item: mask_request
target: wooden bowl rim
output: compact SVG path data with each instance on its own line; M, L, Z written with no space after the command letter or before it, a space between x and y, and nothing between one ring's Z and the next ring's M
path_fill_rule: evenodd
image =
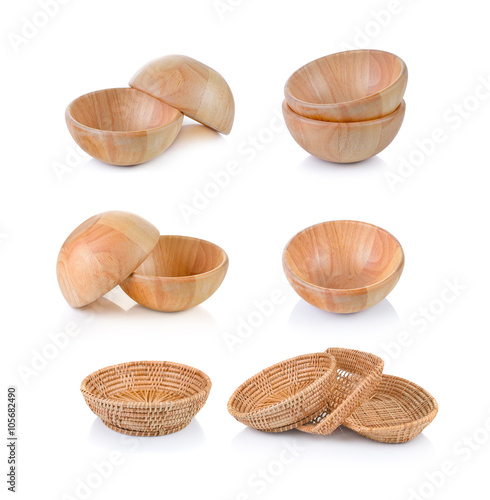
M159 243L161 239L170 237L203 242L211 245L220 251L222 255L222 261L219 265L212 269L203 273L195 274L187 276L175 276L167 277L165 276L151 275L134 272L128 277L137 277L138 279L156 281L154 280L177 281L184 281L191 280L213 274L217 272L229 264L228 254L219 246L207 240L189 236L173 235L160 235L158 242L153 251ZM144 263L141 263L139 267Z
M104 403L109 403L113 406L132 408L148 408L148 409L165 407L172 403L178 402L179 406L184 406L205 395L209 395L212 385L210 377L201 370L191 366L180 363L169 361L133 361L111 365L95 371L90 374L83 379L80 388L83 395L88 397L93 400ZM88 382L95 376L115 368L126 366L131 366L144 365L147 364L156 364L194 370L206 383L205 387L191 396L186 397L176 400L157 402L126 402L108 397L103 397L96 395L90 390L87 387Z
M372 289L381 285L387 282L395 276L404 267L405 259L403 248L397 238L396 238L388 231L380 227L370 223L352 220L341 220L327 221L311 225L295 234L287 243L283 251L283 265L289 273L293 276L295 280L307 287L315 290L328 291L335 293L342 293L359 292ZM346 223L361 224L382 231L396 242L401 253L399 261L395 269L387 276L381 280L366 285L362 287L352 288L333 288L323 287L307 281L296 274L290 267L286 257L286 254L291 243L298 236L315 227L333 223L340 223Z
M386 374L382 374L382 379L394 379L398 382L403 382L408 384L419 392L427 396L427 400L433 404L433 408L425 415L411 421L403 424L380 426L368 426L352 424L347 421L348 425L342 424L355 431L360 430L364 432L385 432L391 430L402 430L419 425L420 423L428 421L430 423L434 419L438 412L439 408L437 401L427 390L415 383L401 377ZM364 402L369 402L372 396L376 395L377 389L376 388L370 398Z
M285 111L293 116L296 120L304 122L308 125L314 125L319 126L351 129L355 127L358 128L366 128L375 125L383 124L404 115L406 108L405 100L403 98L400 104L392 113L375 119L350 122L336 122L332 121L318 120L306 117L297 113L291 109L286 99L283 102L283 112Z
M337 369L336 361L334 356L327 351L315 353L308 353L284 360L274 364L254 374L241 384L233 393L229 399L227 406L229 413L235 417L244 419L260 415L268 412L272 409L287 402L295 399L303 393L319 386L334 373L334 377L336 377ZM233 404L238 394L243 391L245 387L253 383L255 379L264 373L281 366L285 361L290 361L300 360L312 357L323 357L327 359L330 364L329 368L322 376L315 379L309 384L294 394L283 400L270 405L265 408L258 409L247 412L240 412L236 410Z
M403 78L408 74L408 69L405 62L397 55L387 51L372 49L354 49L356 50L341 51L318 58L305 64L296 70L288 79L285 84L284 91L286 98L290 97L294 101L306 105L314 106L325 110L334 109L339 106L357 102L361 104L363 101L371 99L375 96L386 92L395 86ZM289 89L289 85L292 78L296 76L298 72L320 60L335 56L342 54L346 54L361 53L361 52L378 53L386 54L393 57L396 60L400 61L401 65L400 73L394 81L389 85L378 91L361 98L345 101L341 101L333 103L315 103L302 100L294 96Z
M86 131L100 133L114 134L118 135L143 136L149 132L162 131L166 128L172 126L180 120L183 120L183 113L179 110L149 94L132 87L115 87L117 88L102 89L90 92L82 95L71 101L68 105L65 112L66 119L69 119L74 122L77 126ZM80 99L89 95L108 91L111 90L129 90L139 92L159 102L164 106L174 109L176 112L176 116L169 122L162 125L145 129L139 130L114 131L91 127L81 123L73 117L71 110L74 103Z

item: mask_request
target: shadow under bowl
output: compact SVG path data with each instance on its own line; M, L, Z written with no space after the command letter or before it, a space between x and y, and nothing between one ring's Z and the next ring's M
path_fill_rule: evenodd
M331 221L312 226L300 232L289 241L283 253L283 268L289 282L298 295L314 306L327 311L338 313L351 313L361 311L375 305L387 296L398 282L404 267L404 254L400 243L387 231L371 224L354 221Z
M310 62L299 69L288 79L284 91L286 99L291 109L298 114L312 119L336 122L352 122L376 119L391 114L400 105L406 89L408 77L408 70L403 60L394 54L377 50L352 50L329 55Z
M183 114L178 110L153 97L132 88L117 88L97 91L81 96L68 105L65 115L67 126L72 136L79 146L91 156L106 163L123 166L140 164L150 160L162 153L173 143L182 126Z
M220 286L226 274L229 262L226 252L216 245L207 241L191 237L166 235L160 237L158 244L143 263L125 280L120 284L121 288L134 300L145 307L159 311L173 312L189 309L207 300Z
M306 151L316 157L326 161L338 163L352 163L361 161L376 155L387 147L396 136L403 122L406 107L404 100L395 111L389 115L374 120L344 123L340 123L309 119L296 114L284 100L282 108L287 127L295 141Z

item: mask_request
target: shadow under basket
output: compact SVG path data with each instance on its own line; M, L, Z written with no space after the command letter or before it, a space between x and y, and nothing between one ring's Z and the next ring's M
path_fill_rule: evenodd
M405 379L389 375L383 375L380 383L369 400L364 403L342 424L367 438L377 441L387 443L403 443L411 440L420 434L434 419L438 411L437 401L423 388Z
M326 352L334 356L337 364L337 379L334 384L332 392L322 413L306 424L298 427L300 431L316 434L329 435L345 421L364 401L368 400L381 380L384 363L382 359L372 354L360 351L340 348L329 348Z
M186 427L205 404L211 388L211 381L207 375L198 369L181 364L165 361L142 361L125 363L104 368L93 373L84 379L81 385L81 391L87 404L95 415L101 418L104 424L111 429L124 434L136 436L157 436L173 433Z

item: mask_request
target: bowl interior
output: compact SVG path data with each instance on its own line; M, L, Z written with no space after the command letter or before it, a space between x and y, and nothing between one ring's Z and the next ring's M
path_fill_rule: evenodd
M134 363L112 366L94 373L84 381L85 389L94 396L115 401L128 402L139 402L154 403L181 399L192 396L206 389L209 381L206 376L194 368L176 364L163 362L158 364L142 364Z
M365 287L378 282L386 278L396 270L403 261L403 252L399 243L393 236L383 229L362 222L348 221L333 221L310 227L299 233L291 240L286 249L285 258L287 264L293 273L303 280L319 287L333 289L353 289Z
M181 277L194 276L212 271L224 263L227 257L224 251L219 247L209 242L195 238L180 236L160 236L159 241L154 249L147 258L133 273L140 275L163 277Z
M70 104L69 111L72 118L79 123L91 128L114 132L125 131L142 131L167 125L181 114L178 110L140 91L130 88L120 88L118 89L108 89L94 92L81 96Z
M361 50L344 52L327 56L314 61L304 66L295 72L288 81L288 90L295 99L312 104L336 104L361 99L381 91L396 81L401 74L404 67L403 61L395 55L380 51Z

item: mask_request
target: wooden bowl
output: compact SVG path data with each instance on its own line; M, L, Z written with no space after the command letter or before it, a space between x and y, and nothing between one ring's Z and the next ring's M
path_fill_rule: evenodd
M93 216L75 229L68 237L60 250L57 262L57 278L63 295L69 304L74 307L82 307L100 298L126 278L145 260L158 242L159 232L154 226L141 217L130 213L118 211L110 211Z
M96 371L83 380L80 388L87 404L95 415L101 418L104 424L113 430L129 435L140 436L157 436L173 433L187 426L204 405L211 389L211 381L207 375L198 369L186 365L164 361L142 361L119 364Z
M355 122L375 119L391 114L401 103L407 86L408 72L405 63L397 55L377 50L354 50L334 54L315 60L298 69L288 80L285 86L285 97L291 109L299 115L313 119L337 122Z
M65 112L66 122L71 135L80 147L91 156L109 164L120 165L137 165L152 159L167 149L176 138L182 126L183 116L180 111L140 91L129 88L118 88L97 91L82 96L70 103Z
M283 361L263 370L246 381L234 392L228 403L228 411L235 419L244 424L259 430L270 432L280 432L295 428L317 416L327 405L337 374L335 357L327 353L314 353L300 356Z
M146 93L180 110L187 116L223 134L229 134L233 125L235 108L232 92L223 77L217 72L199 61L183 55L168 55L147 63L133 77L128 84L132 87Z
M300 232L289 241L283 253L283 267L287 278L294 290L305 300L318 308L335 313L349 313L356 312L369 308L384 299L392 290L400 278L404 265L404 254L400 243L388 232L374 225L362 222L341 220L322 223L310 227Z
M405 102L403 101L395 111L389 115L374 120L344 123L340 123L314 120L298 115L290 109L285 100L282 109L286 124L291 135L302 148L314 156L323 160L339 163L351 163L364 160L377 154L387 147L393 140L401 127L405 113Z
M140 304L151 309L168 312L185 310L195 306L208 299L220 286L226 274L228 267L228 256L219 246L204 240L183 236L160 236L158 243L145 261L125 280L119 286L134 300Z
M364 402L343 424L345 426L368 438L379 442L390 443L401 443L409 441L419 435L434 419L438 412L438 405L434 397L421 387L407 380L389 375L383 375L381 381L368 401Z

